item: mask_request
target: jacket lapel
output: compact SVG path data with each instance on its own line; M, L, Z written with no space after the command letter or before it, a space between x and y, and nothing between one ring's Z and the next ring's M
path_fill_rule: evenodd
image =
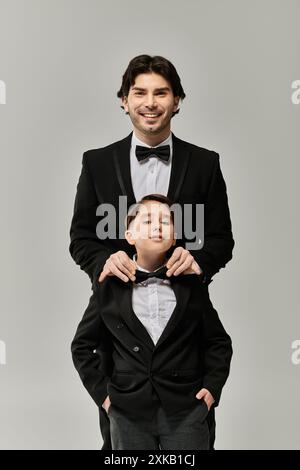
M112 288L114 292L114 297L119 305L119 312L123 320L136 338L141 341L148 346L151 350L154 348L154 344L148 332L142 323L135 314L132 307L132 297L133 285L131 281L124 283L123 281L116 278L112 278L115 282L111 283Z
M189 300L191 293L191 288L192 284L188 281L189 275L182 275L177 278L176 276L170 276L171 285L173 288L176 299L176 305L172 313L166 326L158 340L156 345L156 349L168 338L182 318L186 311Z
M146 329L135 313L132 306L132 298L133 284L130 282L125 283L117 278L110 278L114 281L111 284L115 298L119 306L119 311L123 320L132 332L134 336L148 346L150 350L157 349L171 334L183 316L187 306L191 292L191 283L186 279L190 276L180 276L180 279L175 276L170 276L171 285L173 288L176 299L176 305L164 330L155 345L151 337Z
M133 130L127 137L116 143L116 146L113 151L113 161L118 181L123 195L127 195L129 206L137 202L134 194L130 169L130 149ZM173 146L172 167L171 169L170 180L167 196L174 202L178 201L179 196L189 162L191 151L186 142L183 141L175 136L172 131Z
M128 200L127 202L129 206L130 206L136 202L133 189L131 177L130 166L130 152L131 142L133 130L127 137L116 143L116 146L113 151L113 161L117 177L121 190L122 195L127 195Z

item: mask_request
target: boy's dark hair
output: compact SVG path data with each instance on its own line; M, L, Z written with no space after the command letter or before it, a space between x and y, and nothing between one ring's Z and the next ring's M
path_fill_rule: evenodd
M170 207L171 207L173 203L168 197L161 194L149 194L145 196L142 199L132 206L130 210L129 210L125 220L125 224L126 230L128 229L131 223L136 217L138 213L138 208L140 204L144 204L145 201L157 201L166 204ZM170 210L171 218L174 225L174 213L172 209Z
M137 56L131 60L122 78L122 84L120 89L117 94L118 98L123 98L124 96L128 96L130 88L135 82L135 78L140 74L153 72L162 76L170 83L174 96L179 96L182 101L186 96L182 87L180 78L173 64L165 58L161 56L151 56L146 54ZM178 108L172 115L172 117L179 112ZM124 108L121 104L121 108L124 109Z

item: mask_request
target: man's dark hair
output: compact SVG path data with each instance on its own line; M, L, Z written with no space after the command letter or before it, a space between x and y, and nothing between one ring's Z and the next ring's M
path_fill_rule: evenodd
M145 196L139 201L131 207L126 217L125 223L126 229L127 230L131 223L136 217L138 213L138 207L142 204L143 204L147 201L157 201L165 204L171 207L173 203L172 202L168 197L161 194L149 194ZM171 218L174 225L174 213L172 209L170 210Z
M120 89L116 95L120 98L127 97L129 93L130 87L134 85L136 77L140 74L153 72L162 76L170 83L174 96L179 96L182 101L186 96L182 87L180 78L173 64L165 58L161 56L139 55L131 60L122 78L122 84ZM172 117L179 112L178 108L172 115ZM121 104L121 108L124 109L124 108Z

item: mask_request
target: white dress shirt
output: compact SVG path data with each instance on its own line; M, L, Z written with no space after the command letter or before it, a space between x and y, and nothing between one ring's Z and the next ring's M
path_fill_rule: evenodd
M132 300L132 307L135 314L144 326L155 344L156 344L171 316L176 304L176 297L175 295L169 279L163 279L155 277L151 277L138 283L133 283ZM136 264L136 254L134 254L133 259L138 269L145 272L150 272Z
M170 131L168 138L153 148L165 145L170 145L170 156L168 162L166 162L157 157L150 157L139 162L135 154L136 145L140 145L148 148L152 147L138 139L133 130L130 153L130 166L132 185L136 201L138 201L147 194L158 193L167 196L169 185L172 162L172 154L173 150L172 135Z

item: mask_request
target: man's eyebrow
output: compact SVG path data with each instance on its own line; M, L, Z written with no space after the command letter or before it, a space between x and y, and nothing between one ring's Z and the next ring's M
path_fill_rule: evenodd
M153 91L170 91L170 88L168 87L163 87L159 88L157 88ZM137 86L133 87L132 86L132 90L135 90L144 91L147 89L140 87L135 87Z

